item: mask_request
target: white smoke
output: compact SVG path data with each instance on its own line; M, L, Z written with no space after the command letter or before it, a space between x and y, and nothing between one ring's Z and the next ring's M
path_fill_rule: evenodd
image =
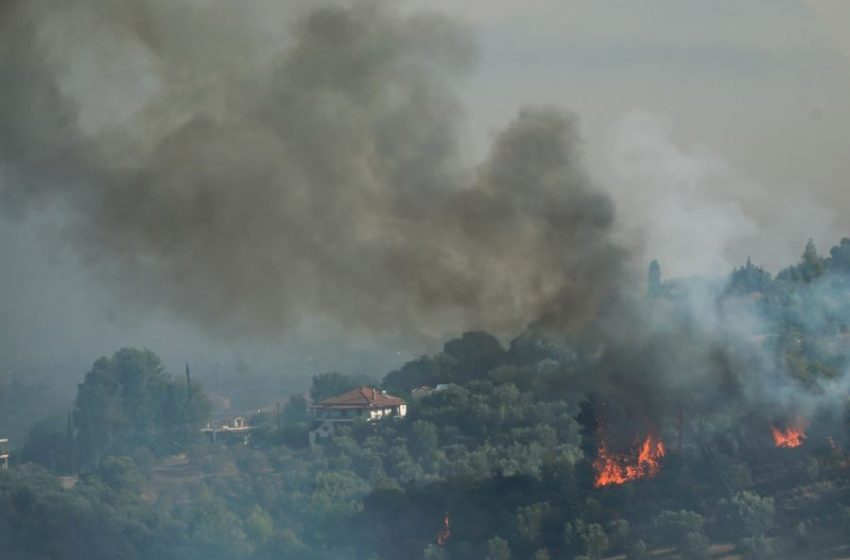
M705 145L683 147L674 137L675 129L673 119L643 112L633 112L618 122L609 136L609 163L613 178L610 187L618 204L620 233L635 251L644 251L643 260L658 259L666 276L699 275L724 275L752 255L754 261L773 269L795 262L808 238L812 237L824 247L837 239L831 211L804 197L778 193L787 189L776 190L748 179L730 165L720 153Z

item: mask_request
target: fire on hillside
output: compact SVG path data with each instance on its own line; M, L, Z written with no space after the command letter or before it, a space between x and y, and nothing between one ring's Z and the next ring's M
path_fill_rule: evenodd
M806 438L806 434L807 422L803 419L799 417L792 421L783 429L779 428L774 425L770 425L775 447L786 448L795 448L801 446L804 442Z
M624 453L614 453L609 451L604 441L600 445L597 458L594 463L595 477L594 486L598 488L610 485L619 485L634 480L654 477L661 471L661 462L665 454L665 449L662 439L650 432L639 445Z

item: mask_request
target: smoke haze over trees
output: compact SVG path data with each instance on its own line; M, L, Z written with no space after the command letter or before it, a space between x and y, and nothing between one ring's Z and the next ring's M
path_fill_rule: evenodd
M749 262L718 283L663 279L660 266L652 266L658 289L643 299L645 319L671 321L670 329L697 330L676 338L657 328L648 342L653 362L621 366L613 376L611 350L596 349L594 339L550 336L531 327L505 346L485 331L471 331L446 343L441 353L409 362L386 374L380 386L404 397L424 385L444 388L410 401L409 415L375 422L355 421L318 446L308 446L307 403L298 395L278 411L253 414L251 443L205 440L196 429L206 414L205 389L164 371L154 353L126 348L98 360L79 388L75 410L67 426L51 418L33 428L20 455L55 471L19 462L0 477L0 538L14 558L109 558L116 553L128 558L329 559L614 557L645 558L668 549L689 560L726 550L752 558L778 558L786 548L796 558L822 557L825 547L841 545L847 520L848 406L845 392L835 391L850 358L846 336L849 314L831 299L850 292L843 239L825 258L810 243L797 263L775 277ZM672 408L680 387L655 385L683 355L695 356L693 334L704 335L689 298L706 298L704 282L712 286L712 306L759 316L770 334L751 336L737 347L724 348L717 339L704 341L704 347L736 362L718 365L691 363L706 372L680 370L681 382L697 388L679 411ZM636 430L653 429L668 448L659 471L649 478L603 487L596 485L598 456L606 447L627 450L636 431L624 429L620 421ZM747 385L760 379L739 347L777 364L771 379L789 398L748 399ZM775 448L769 429L778 422L792 423L796 413L808 418L801 448ZM310 393L315 399L365 382L356 375L333 372L315 375ZM724 370L735 390L710 384ZM438 542L447 515L451 535ZM77 473L59 481L54 473ZM634 357L631 346L617 350Z
M577 116L548 103L512 110L474 166L463 156L461 87L477 57L472 31L452 18L376 2L165 1L7 0L0 5L0 191L4 218L26 225L44 219L52 250L81 262L97 299L117 302L108 325L154 309L228 344L276 344L302 329L402 340L441 350L406 361L399 349L392 372L316 368L309 390L251 373L250 360L238 360L222 381L218 354L207 356L204 382L168 371L154 352L127 347L96 361L85 376L70 367L61 373L80 384L68 405L33 380L0 371L0 438L14 430L13 469L0 474L0 544L18 558L294 558L311 560L425 558L644 558L670 546L683 558L706 558L717 543L753 558L770 558L786 547L819 554L813 541L843 545L850 504L847 367L850 356L850 238L824 253L809 239L797 260L774 275L752 259L732 270L727 246L757 230L749 213L725 197L740 184L729 169L705 154L676 151L652 118L639 114L629 119L614 149L617 177L634 183L620 206L587 172ZM361 386L370 384L409 400L407 417L354 421L312 447L309 403ZM655 243L684 256L700 275L666 278L663 259L641 262ZM16 335L0 352L18 353L18 339L36 347L40 332L19 326L11 302L1 307L2 329ZM250 421L250 434L218 440L212 430L224 413ZM644 239L631 216L656 216L660 224ZM26 284L26 274L0 272L0 278ZM322 357L341 348L321 344L314 352Z

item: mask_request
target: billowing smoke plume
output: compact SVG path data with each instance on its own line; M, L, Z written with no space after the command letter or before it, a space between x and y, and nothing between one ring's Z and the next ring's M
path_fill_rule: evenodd
M580 146L574 118L552 109L525 109L496 139L488 159L471 172L458 161L457 126L461 116L453 85L468 71L475 53L465 28L432 14L405 16L379 4L259 9L262 2L222 3L123 1L102 8L84 0L64 2L4 2L0 16L0 152L3 206L17 214L34 205L57 201L70 217L67 232L100 279L130 301L170 309L215 331L275 335L308 315L377 332L438 333L447 327L480 327L514 333L530 320L567 326L581 322L616 291L623 256L609 240L613 203L589 182L580 165Z
M496 137L486 160L471 170L459 159L458 128L462 115L454 87L470 68L475 53L465 28L435 15L404 15L378 3L287 5L268 1L121 0L102 7L89 0L35 1L0 4L0 191L5 209L15 216L50 203L67 217L66 236L90 266L93 276L127 302L170 310L218 334L255 336L271 340L306 321L337 325L359 332L438 336L448 329L481 328L512 336L529 324L576 332L591 355L587 391L608 401L608 433L623 446L684 410L707 415L732 409L745 414L749 404L787 404L782 365L758 339L767 334L757 314L735 301L726 309L715 286L679 285L673 301L632 298L621 288L628 275L626 254L610 239L614 221L613 203L583 174L577 125L573 116L548 108L525 109ZM683 206L677 198L667 207L674 220ZM727 216L722 208L708 218Z

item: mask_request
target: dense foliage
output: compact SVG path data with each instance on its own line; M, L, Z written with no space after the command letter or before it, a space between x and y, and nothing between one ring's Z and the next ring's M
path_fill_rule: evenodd
M208 417L209 405L200 387L191 380L187 366L185 382L175 381L164 369L158 357L152 351L124 348L108 358L99 358L79 388L75 404L74 423L78 432L76 438L83 458L96 460L106 453L114 454L145 447L161 453L177 452L196 436L197 430Z
M656 548L669 547L686 559L709 558L711 543L729 543L751 558L777 558L794 546L796 559L815 544L841 538L850 523L850 483L844 403L815 412L810 442L797 450L776 449L769 440L768 418L753 410L753 425L719 414L674 419L659 428L669 445L659 477L598 489L593 484L603 401L594 388L599 352L576 338L554 337L532 327L505 346L486 332L469 332L445 344L442 352L411 361L383 377L382 388L406 398L418 387L439 388L409 401L409 415L375 422L356 421L319 445L308 446L309 408L304 396L294 396L278 413L256 415L251 444L206 441L196 436L209 411L202 388L190 379L173 380L152 352L127 349L97 361L80 387L71 419L60 411L34 426L21 456L59 472L81 471L61 481L42 467L19 464L0 475L0 538L13 558L186 558L331 560L480 558L493 559L601 558L619 553L632 560L647 559ZM710 305L760 318L747 331L802 395L819 395L847 369L850 287L850 240L844 240L824 259L810 242L799 262L774 277L749 261L721 285L710 286ZM695 319L687 306L696 290L681 281L662 282L657 262L651 269L648 301L671 307L686 326ZM310 397L317 400L363 383L363 379L340 373L316 375ZM436 543L448 517L450 535ZM688 438L680 447L674 443L683 429Z

